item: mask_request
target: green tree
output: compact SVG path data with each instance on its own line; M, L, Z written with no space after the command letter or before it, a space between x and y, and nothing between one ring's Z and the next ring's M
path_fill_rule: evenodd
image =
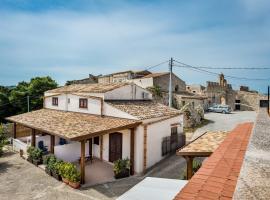
M30 98L30 106L31 110L34 110L39 109L43 107L43 99L44 93L45 91L53 89L57 87L57 83L51 77L47 76L48 77L38 77L31 79L31 80L28 87L28 91Z
M45 91L56 88L57 86L57 82L50 77L48 76L46 77L36 77L31 79L30 82L19 82L17 86L10 89L6 87L0 87L0 122L4 122L4 118L13 115L27 112L28 108L27 101L27 96L29 96L30 100L30 110L34 110L39 109L43 107L43 96Z

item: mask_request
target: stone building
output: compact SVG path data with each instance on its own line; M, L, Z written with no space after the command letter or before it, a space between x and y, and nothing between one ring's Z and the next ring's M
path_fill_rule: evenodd
M226 104L230 106L234 110L239 110L243 111L250 110L258 110L260 106L260 101L266 99L266 96L261 94L256 91L251 90L250 91L248 86L240 86L240 90L233 90L232 85L228 84L226 79L225 79L223 74L219 74L219 81L217 82L212 82L208 81L205 93L207 95L209 104L211 105L216 104Z
M205 86L204 86L197 84L191 84L193 85L188 85L186 86L186 90L191 93L202 95L206 94L205 93L205 88L206 90Z
M95 76L91 74L89 74L89 77L84 79L76 80L67 81L66 84L66 85L77 84L84 84L97 83L98 81L98 76Z
M205 93L208 98L208 102L210 105L217 104L224 104L230 105L233 109L234 107L235 101L235 97L236 93L233 89L231 85L232 84L228 84L226 79L225 79L223 74L221 74L220 73L218 82L214 82L208 81L207 84Z
M141 78L130 80L134 83L143 88L149 88L154 87L156 86L160 88L162 92L168 92L169 88L170 73L168 72L163 72L159 73L152 73ZM186 87L186 83L173 73L172 74L172 91L176 93L181 91L185 91Z
M146 70L140 71L135 71L129 70L127 71L114 73L106 75L100 76L98 78L98 83L110 83L123 82L127 82L127 81L132 79L141 78L147 75L151 74L152 73Z

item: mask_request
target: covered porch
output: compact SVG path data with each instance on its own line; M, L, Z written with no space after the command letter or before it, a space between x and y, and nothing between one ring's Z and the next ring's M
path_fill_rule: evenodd
M227 135L228 133L224 131L218 131L216 132L206 132L194 140L184 146L178 150L177 149L176 155L185 157L187 168L186 166L187 171L187 175L186 176L188 181L193 175L193 161L195 157L209 157L217 148L223 141Z
M128 137L129 143L128 154L131 164L131 174L134 174L134 147L135 129L141 122L136 120L124 119L120 118L100 116L80 113L59 111L48 109L42 109L40 110L6 118L10 121L14 123L14 138L17 138L17 126L23 126L31 130L31 145L36 146L37 135L40 134L46 135L50 137L49 151L58 157L59 149L66 155L64 159L71 159L67 161L70 162L77 163L81 173L81 183L89 185L97 184L114 180L113 167L112 162L116 159L126 156L127 151L124 155L113 154L116 152L109 149L114 148L117 150L117 144L121 141L121 146L124 142L124 139ZM70 142L62 146L56 145L56 138L61 138ZM123 135L120 140L114 139L112 138L118 138L114 135ZM95 143L93 142L98 139L99 145L94 147ZM104 144L104 140L107 142ZM114 140L117 142L114 144ZM70 148L65 148L69 146Z

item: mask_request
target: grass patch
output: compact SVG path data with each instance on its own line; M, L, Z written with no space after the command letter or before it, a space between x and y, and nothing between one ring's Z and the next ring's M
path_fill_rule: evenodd
M194 127L186 128L184 126L184 130L185 134L187 132L195 132L197 129L202 127L211 123L214 123L214 121L206 119L203 119L201 122L201 123Z

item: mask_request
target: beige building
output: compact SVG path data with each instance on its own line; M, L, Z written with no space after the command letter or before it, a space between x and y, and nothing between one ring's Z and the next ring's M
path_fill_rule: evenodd
M150 74L152 73L146 70L142 71L135 71L129 70L127 71L114 73L106 75L100 76L98 78L98 83L110 83L123 82L127 82L127 81L132 79L144 77L145 76Z

